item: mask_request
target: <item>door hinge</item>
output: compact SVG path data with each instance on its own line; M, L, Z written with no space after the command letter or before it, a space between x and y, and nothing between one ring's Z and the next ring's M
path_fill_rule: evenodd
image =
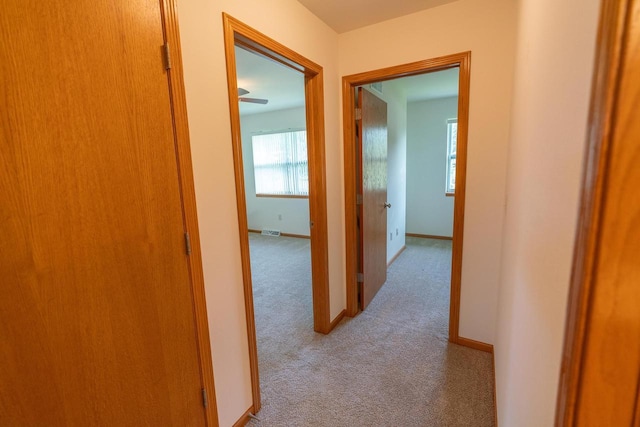
M363 203L363 195L361 194L357 194L356 197L356 205L362 205Z
M208 405L207 393L205 388L202 388L201 391L202 392L203 406L206 408Z
M362 118L362 109L360 108L356 108L355 111L355 120L361 120Z
M364 281L364 277L363 273L358 273L357 276L357 282L359 283L363 283Z
M189 255L191 254L191 246L190 237L188 232L185 232L184 235L185 240L185 244L186 254Z
M163 53L165 66L165 70L167 70L171 69L171 60L169 44L165 43L163 46Z

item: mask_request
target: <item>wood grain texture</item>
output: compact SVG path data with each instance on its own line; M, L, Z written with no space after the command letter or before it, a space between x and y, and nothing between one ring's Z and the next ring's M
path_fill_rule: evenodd
M306 116L309 171L309 202L310 218L314 225L311 229L312 290L313 297L314 330L323 333L330 332L330 317L328 271L328 243L326 194L323 83L323 74L322 67L274 40L230 16L223 13L222 17L224 30L229 102L236 187L236 191L245 305L248 334L253 407L256 412L261 409L257 346L256 338L247 223L240 120L237 97L235 46L238 45L255 53L304 73L305 78Z
M358 159L354 110L355 110L355 88L360 85L457 67L459 67L458 126L456 185L456 196L454 202L454 230L452 246L452 269L450 299L449 340L455 343L458 339L464 223L469 106L470 79L471 73L471 52L464 52L445 56L342 77L342 92L344 156L345 206L345 240L347 316L354 317L358 312L357 290L358 248L358 237L357 220L358 208L356 204L357 183L355 171Z
M360 256L364 279L361 292L361 310L365 309L386 281L387 265L387 244L386 240L387 230L387 210L385 206L387 198L387 103L363 88L358 89L358 105L362 112L359 122L359 145L361 149L361 158L359 178L359 191L363 196L359 230L361 246Z
M637 309L640 299L637 288L638 269L630 265L632 253L638 250L638 226L632 222L638 215L639 204L636 195L640 177L633 169L638 167L631 161L638 153L637 141L640 135L633 112L638 109L638 1L603 0L601 8L581 201L568 305L565 337L556 415L556 425L632 425L634 414L637 423L638 375L638 332L640 328ZM619 342L611 342L616 336Z
M0 19L0 95L5 102L0 113L2 125L0 184L3 197L0 207L0 274L4 283L0 299L0 425L205 425L201 396L201 376L189 260L184 251L184 221L169 80L163 66L161 47L164 43L162 7L159 2L134 1L125 3L78 1L71 7L56 2L5 1Z

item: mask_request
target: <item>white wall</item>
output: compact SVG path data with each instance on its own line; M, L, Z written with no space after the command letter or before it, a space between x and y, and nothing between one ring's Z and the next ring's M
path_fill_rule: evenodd
M309 199L287 198L256 197L255 182L253 170L253 155L251 139L252 135L263 133L272 133L278 131L301 130L306 128L305 108L301 107L258 114L245 115L241 116L241 122L244 170L248 225L249 229L260 230L266 228L279 230L284 233L288 233L309 236Z
M582 164L584 152L599 0L520 0L518 52L516 64L508 179L498 323L495 350L499 426L553 426L555 405L559 376L569 280L576 223Z
M454 198L445 196L446 181L447 137L447 119L456 118L458 113L457 97L443 98L409 103L407 121L407 233L452 237L453 229L453 218Z
M502 240L502 224L504 209L506 163L513 71L516 8L514 0L462 0L339 35L340 75L347 75L464 51L472 50L469 136L464 244L463 256L460 325L460 336L488 343L494 343Z
M387 114L388 143L387 152L387 202L391 204L391 208L387 209L387 263L401 251L405 244L406 212L406 159L407 107L406 93L400 81L383 82L383 97L387 104L388 109Z
M222 15L224 11L324 67L325 117L329 246L329 273L331 314L334 318L345 307L344 264L344 219L341 150L339 129L339 82L337 66L337 34L295 0L190 0L178 2L184 74L201 242L209 322L220 425L226 427L236 422L251 405L251 392L237 215L223 36Z

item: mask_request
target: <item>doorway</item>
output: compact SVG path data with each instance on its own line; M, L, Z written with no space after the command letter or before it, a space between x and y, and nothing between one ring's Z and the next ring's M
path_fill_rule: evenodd
M399 78L455 68L459 68L458 93L457 141L455 152L456 170L454 174L455 184L455 197L453 215L452 259L449 312L449 341L459 343L460 339L458 335L459 323L460 287L462 254L465 189L466 156L469 100L470 68L470 51L447 56L343 77L343 107L345 171L345 193L347 308L347 315L354 317L360 310L359 293L362 288L367 286L367 278L357 267L365 262L360 260L361 254L358 246L367 245L366 238L364 242L358 243L359 231L358 226L360 206L359 201L363 198L358 191L359 186L358 167L361 163L362 156L357 137L358 130L356 124L356 87Z
M270 61L274 61L304 75L305 112L308 166L308 197L313 313L313 329L318 332L327 334L331 328L329 306L327 223L325 164L322 67L312 62L283 45L226 14L223 14L229 101L236 187L236 193L247 328L249 343L249 352L252 387L253 413L258 412L261 406L256 334L249 243L244 168L242 146L242 136L238 97L250 95L239 89L237 79L236 48L239 47Z

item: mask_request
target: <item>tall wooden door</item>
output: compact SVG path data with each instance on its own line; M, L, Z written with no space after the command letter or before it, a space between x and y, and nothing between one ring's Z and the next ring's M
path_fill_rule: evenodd
M0 17L0 280L0 426L196 426L205 424L190 275L185 252L184 229L168 78L162 58L163 32L159 0L77 0L72 2L25 0L4 0Z
M372 301L376 294L386 281L387 261L387 243L386 239L387 229L387 209L391 207L387 203L387 107L386 102L360 87L358 93L358 106L360 112L358 123L358 146L360 151L359 192L362 196L362 202L359 207L360 260L361 270L360 303L363 310Z

